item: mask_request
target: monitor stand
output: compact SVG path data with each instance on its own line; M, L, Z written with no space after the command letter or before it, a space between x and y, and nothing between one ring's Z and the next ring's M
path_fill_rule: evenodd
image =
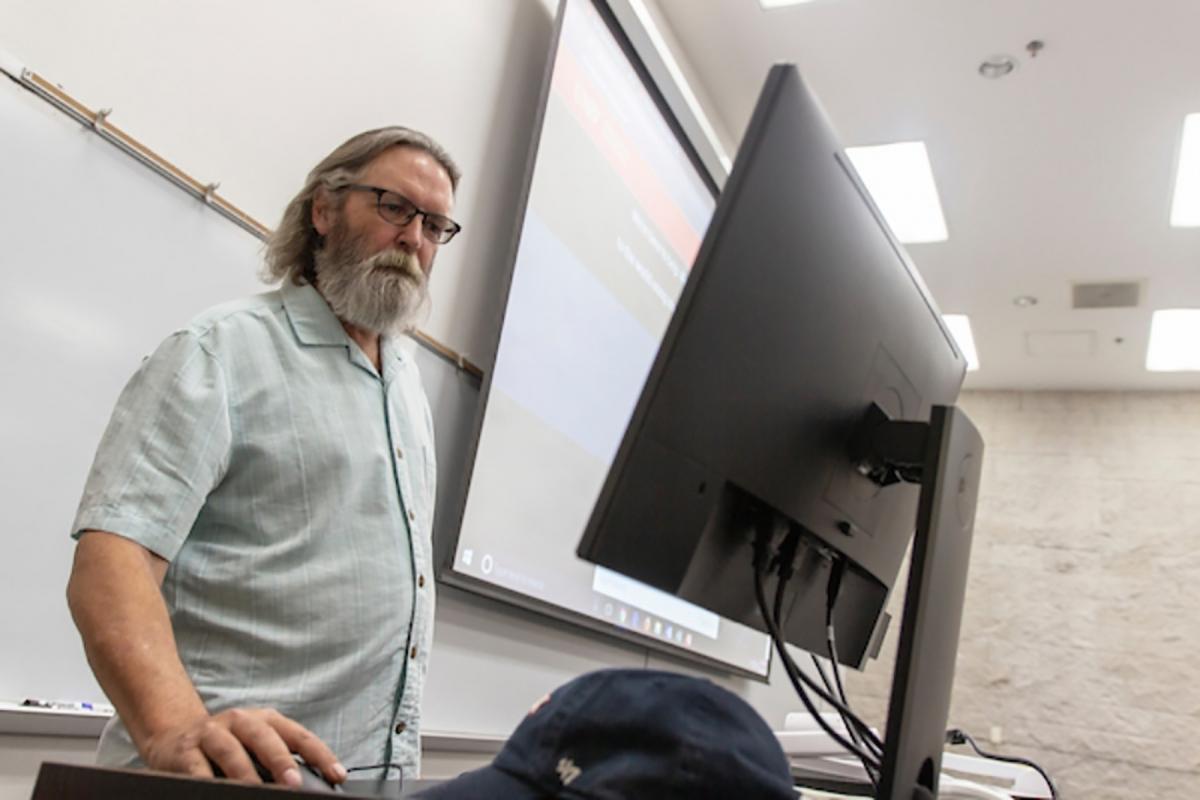
M936 797L957 652L983 450L983 441L968 417L956 407L933 406L930 423L882 422L870 448L882 462L908 468L907 480L920 480L922 486L890 701L877 800L932 800Z

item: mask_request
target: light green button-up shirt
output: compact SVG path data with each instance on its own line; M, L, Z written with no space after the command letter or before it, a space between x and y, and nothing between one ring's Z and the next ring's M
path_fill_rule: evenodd
M311 287L287 284L272 292L213 308L167 339L142 365L123 392L100 444L74 524L75 535L92 528L126 536L171 562L162 586L182 660L208 710L215 712L235 706L270 706L302 723L327 742L347 767L399 762L408 777L419 773L420 703L432 637L434 606L431 530L436 476L432 420L414 359L386 337L381 344L382 377L354 344L321 296ZM120 720L115 718L102 737L98 761L113 765L137 765L137 752Z

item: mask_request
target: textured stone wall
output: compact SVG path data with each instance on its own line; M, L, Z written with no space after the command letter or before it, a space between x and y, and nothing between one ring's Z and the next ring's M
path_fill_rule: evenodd
M1200 393L1067 393L971 392L960 401L983 434L986 452L950 723L971 733L983 748L1033 758L1051 773L1063 797L1072 800L1103 800L1132 797L1177 800L1200 799L1200 503ZM883 656L864 673L846 676L852 703L877 725L884 722L896 636L891 634Z

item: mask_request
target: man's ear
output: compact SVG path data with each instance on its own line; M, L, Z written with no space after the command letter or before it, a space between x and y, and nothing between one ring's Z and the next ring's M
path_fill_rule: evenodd
M311 220L313 227L319 235L325 236L333 226L335 212L334 199L326 187L319 186L313 198L311 213Z

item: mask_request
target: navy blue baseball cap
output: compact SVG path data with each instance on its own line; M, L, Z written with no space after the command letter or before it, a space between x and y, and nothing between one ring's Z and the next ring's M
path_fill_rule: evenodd
M788 762L775 736L760 716L738 696L706 680L667 672L631 669L611 669L588 673L560 687L525 717L491 764L414 795L425 800L466 800L570 798L580 800L636 800L640 798L692 800L742 798L796 800Z

